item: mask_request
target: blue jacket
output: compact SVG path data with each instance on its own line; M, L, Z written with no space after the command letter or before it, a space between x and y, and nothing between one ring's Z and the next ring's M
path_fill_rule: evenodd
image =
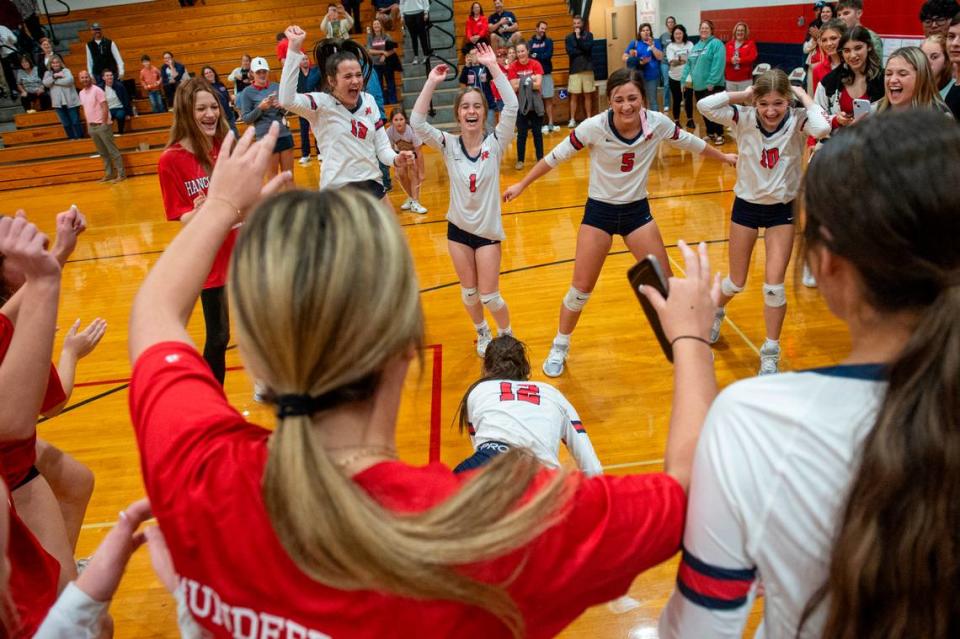
M546 35L541 39L535 36L528 41L528 48L530 53L530 57L538 61L541 65L545 74L552 73L552 57L554 53L554 47L553 40Z
M380 79L376 71L377 70L370 68L371 75L364 90L368 93L373 96L381 114L381 119L386 119L385 106Z
M174 66L178 74L174 85L177 85L185 79L185 66L178 62L174 62ZM160 66L162 85L166 85L170 84L170 73L169 67L165 64Z
M128 93L123 85L121 81L115 79L112 88L120 101L127 116L132 118L133 114L131 100ZM102 79L98 86L105 91L105 84Z

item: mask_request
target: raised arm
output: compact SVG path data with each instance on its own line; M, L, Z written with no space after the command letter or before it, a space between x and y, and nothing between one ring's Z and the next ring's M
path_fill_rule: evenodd
M753 95L752 86L745 91L733 92L723 91L703 98L697 101L697 109L702 115L710 120L728 127L735 127L737 114L735 106L730 106L735 103L743 103L749 100Z
M446 64L441 64L432 69L418 96L413 109L410 122L416 133L427 145L439 150L444 146L444 133L434 127L426 120L432 98L436 88L446 79L448 68Z
M305 31L298 26L292 24L284 31L289 43L279 85L278 98L279 105L285 109L309 120L313 123L318 117L319 104L311 100L308 96L297 93L297 82L300 62L304 55L301 49L306 36Z
M255 143L253 128L249 128L236 143L231 132L225 138L213 172L204 204L189 224L184 225L148 274L134 299L129 328L129 357L133 364L142 352L154 344L167 341L191 342L186 325L215 257L231 228L243 218L261 196L276 191L290 179L290 172L282 172L263 186L263 178L270 164L280 124L273 122L267 135Z
M818 104L800 87L791 87L795 95L806 111L807 120L804 124L803 129L806 133L816 139L820 139L830 134L831 126L822 107Z

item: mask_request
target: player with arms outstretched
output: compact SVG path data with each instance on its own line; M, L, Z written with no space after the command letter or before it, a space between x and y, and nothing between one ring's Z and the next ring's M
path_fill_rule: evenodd
M542 160L518 183L508 188L503 197L505 202L517 198L527 186L585 147L591 148L589 191L583 220L579 228L572 286L563 299L560 311L559 329L543 367L545 375L556 377L563 373L572 333L596 283L615 235L620 234L631 253L639 260L649 254L656 255L668 278L671 273L662 237L652 217L647 199L647 182L650 168L657 154L660 142L732 165L736 165L737 155L723 153L706 145L704 141L684 131L663 114L646 108L643 75L635 69L620 69L611 74L607 84L607 93L611 108L584 121Z

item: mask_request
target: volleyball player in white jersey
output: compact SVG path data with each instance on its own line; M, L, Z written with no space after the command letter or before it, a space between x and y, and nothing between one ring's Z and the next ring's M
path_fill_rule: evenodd
M500 165L504 152L513 140L518 107L517 97L499 66L494 51L482 43L476 49L477 61L486 67L504 102L498 125L492 134L486 135L484 129L486 113L489 108L481 91L475 88L464 89L458 96L453 107L461 132L459 136L439 131L425 120L435 88L445 80L448 69L443 63L432 70L415 104L411 118L411 124L424 143L441 152L449 174L450 188L447 235L449 252L460 281L462 300L477 332L477 353L482 357L493 336L483 315L483 306L488 309L496 322L500 334L511 334L509 311L499 292L499 274L501 258L501 242L505 237L502 224L499 198L500 186Z
M505 191L504 201L517 198L527 186L584 147L590 147L590 176L588 198L578 236L572 285L562 301L558 333L543 367L545 375L556 377L562 374L570 343L570 337L596 282L616 234L621 235L627 247L638 260L649 254L656 255L668 278L671 272L660 232L652 217L647 199L647 178L661 141L686 151L697 153L736 166L736 154L724 154L683 130L661 113L647 109L643 76L635 70L622 68L611 74L607 84L607 94L611 108L584 121L542 160L519 182Z
M710 336L711 343L717 341L725 314L724 307L745 285L752 253L760 228L765 228L765 273L763 292L766 339L760 350L760 375L777 373L780 355L779 339L786 311L785 274L792 250L794 235L793 201L798 194L803 170L803 157L808 135L819 140L829 134L830 126L823 111L802 88L791 86L786 74L780 70L770 70L758 77L754 86L740 92L722 92L699 100L696 107L706 118L732 128L737 141L740 158L729 237L729 273L721 282L722 295ZM804 108L790 108L794 95Z
M461 403L459 419L461 432L468 429L476 453L453 469L459 472L483 466L494 457L514 447L527 449L547 466L559 467L558 449L562 440L582 471L589 476L602 474L602 467L576 410L561 392L547 383L529 383L530 367L524 344L509 334L493 339L486 351L481 379L471 386Z
M290 44L284 64L278 98L282 107L309 121L323 158L319 185L321 189L348 186L360 187L393 208L386 196L378 161L391 166L415 161L411 151L395 153L382 126L383 118L373 96L363 91L364 79L359 55L363 55L361 47L352 45L352 41L338 41L324 40L316 45L315 54L329 92L313 92L299 95L296 91L300 62L305 55L301 49L307 33L295 24L284 31Z

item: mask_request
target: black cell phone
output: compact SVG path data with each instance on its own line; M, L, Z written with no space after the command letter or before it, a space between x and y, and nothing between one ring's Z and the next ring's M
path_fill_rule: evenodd
M652 255L648 255L628 270L628 279L635 295L636 295L667 360L672 363L673 357L672 347L665 334L656 311L647 299L639 290L640 285L650 286L657 290L665 299L669 294L668 282L656 257Z

